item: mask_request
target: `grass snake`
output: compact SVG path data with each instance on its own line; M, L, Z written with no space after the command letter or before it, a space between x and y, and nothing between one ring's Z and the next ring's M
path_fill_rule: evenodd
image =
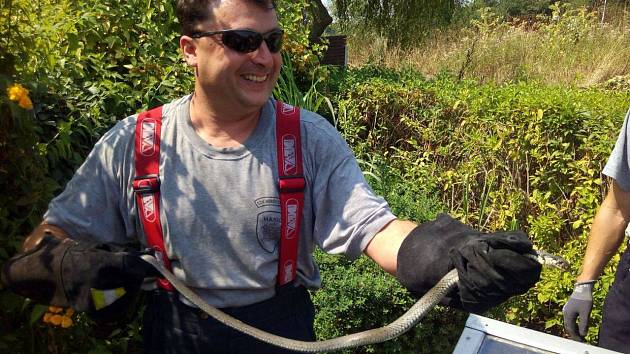
M447 294L455 287L458 281L458 271L454 269L448 273L432 288L422 297L403 315L388 325L378 328L326 340L312 342L289 339L260 330L230 316L208 304L169 271L152 255L143 255L142 258L156 268L175 288L180 294L186 297L189 301L220 322L230 327L264 342L293 351L309 353L334 351L387 341L396 337L408 331L414 326ZM568 262L561 258L543 251L535 251L527 256L547 266L567 271L569 267Z

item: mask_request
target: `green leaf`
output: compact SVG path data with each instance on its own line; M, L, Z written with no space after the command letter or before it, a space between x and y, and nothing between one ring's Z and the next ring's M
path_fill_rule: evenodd
M31 325L32 325L41 319L44 314L46 313L48 306L37 304L33 307L33 308L31 312L29 323Z

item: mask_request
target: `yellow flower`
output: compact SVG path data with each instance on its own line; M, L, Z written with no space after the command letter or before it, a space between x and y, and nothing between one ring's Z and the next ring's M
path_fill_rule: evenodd
M20 84L15 83L8 88L7 89L7 94L10 100L15 101L20 101L23 97L28 96L29 91Z
M31 110L33 107L33 105L31 100L28 96L24 96L19 100L18 105L21 107L27 110Z
M51 306L49 306L48 311L52 313L59 313L63 311L63 308L59 307Z
M59 315L56 314L56 315L51 316L50 321L53 325L57 325L55 326L61 325L63 316Z
M16 83L7 88L7 95L10 100L17 102L19 106L25 109L29 110L33 108L32 102L29 96L29 91L20 84Z
M69 328L73 323L72 319L69 317L63 316L61 322L61 327L65 328Z
M50 322L50 320L53 315L53 314L48 312L44 314L43 318L43 322L46 323Z

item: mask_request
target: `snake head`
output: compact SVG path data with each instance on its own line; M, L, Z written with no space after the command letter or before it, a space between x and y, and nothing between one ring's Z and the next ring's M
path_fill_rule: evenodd
M564 271L570 271L570 263L562 257L543 251L539 250L535 250L533 256L535 256L537 261L541 263L544 266L552 267Z

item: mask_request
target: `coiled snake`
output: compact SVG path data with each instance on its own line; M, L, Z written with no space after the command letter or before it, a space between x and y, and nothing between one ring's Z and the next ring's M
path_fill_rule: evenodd
M150 255L142 255L142 259L154 266L179 292L195 305L220 322L241 332L273 345L294 351L310 353L334 351L371 344L378 343L392 339L406 332L414 326L447 294L455 287L458 281L458 274L456 269L452 270L448 273L404 314L393 322L383 327L347 335L331 339L313 342L294 340L271 334L246 324L228 315L208 304L191 290L162 265L156 258ZM569 263L560 257L541 251L526 255L546 266L553 267L567 271L569 267Z

